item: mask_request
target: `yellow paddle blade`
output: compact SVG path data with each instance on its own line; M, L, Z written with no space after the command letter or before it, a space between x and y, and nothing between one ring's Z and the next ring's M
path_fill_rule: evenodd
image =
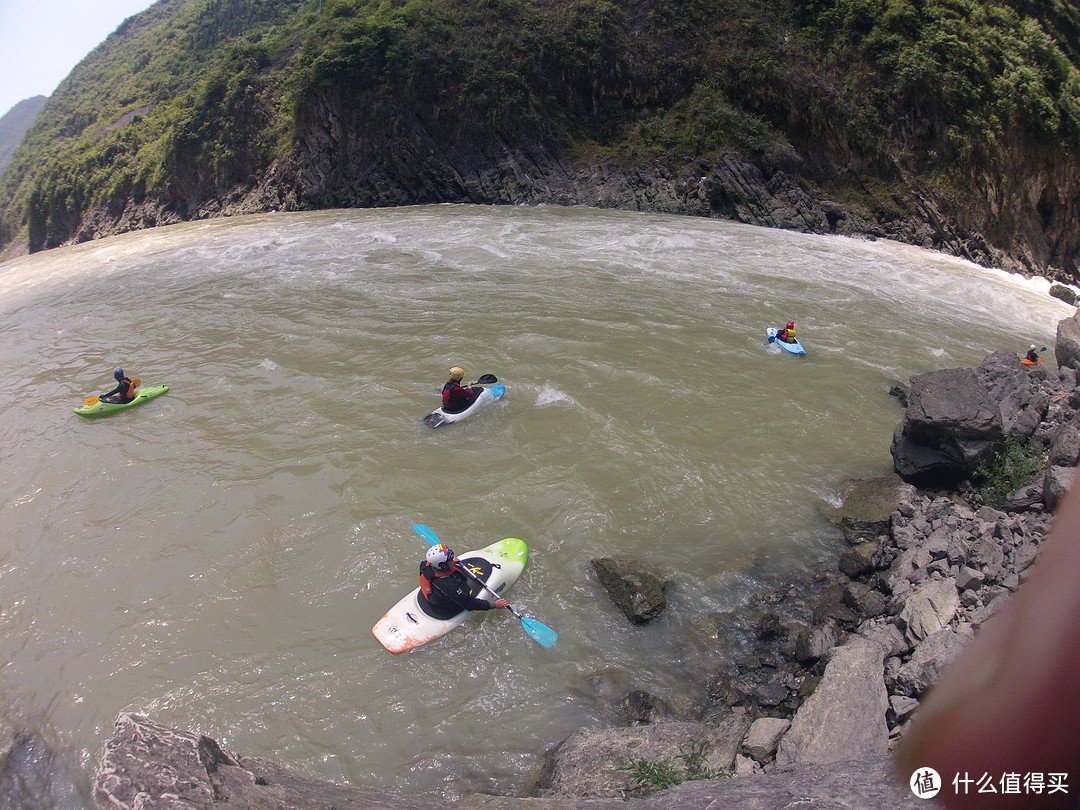
M99 402L99 397L93 396L85 399L85 406L93 406Z
M141 380L137 378L132 381L132 387L135 388L139 387L141 384Z

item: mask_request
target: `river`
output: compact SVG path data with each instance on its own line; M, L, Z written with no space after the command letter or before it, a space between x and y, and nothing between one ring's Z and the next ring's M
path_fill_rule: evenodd
M1048 295L1045 280L1030 281L900 244L772 231L713 220L584 209L435 206L400 209L261 215L164 227L20 258L0 265L0 347L4 461L0 468L0 718L42 734L78 763L86 803L92 771L118 712L129 710L218 739L228 751L272 758L311 776L432 796L517 791L551 748L579 727L615 723L618 698L633 688L693 704L712 665L686 631L698 617L739 606L762 583L814 569L843 545L819 511L845 481L890 471L889 442L902 411L888 389L919 372L979 363L990 350L1053 346L1056 324L1075 310ZM453 634L400 657L382 650L369 628L415 581L425 544L410 528L422 521L460 552L512 535L528 542L531 562L509 595L515 607L559 632L556 648L540 648L505 612L473 616ZM635 628L614 608L590 571L591 558L631 555L669 574L668 608L662 618ZM468 420L433 431L419 420L435 406L451 365L499 376L507 396ZM82 420L71 409L111 387L116 365L146 384L168 383L170 393L129 412L98 420ZM793 318L808 354L800 359L767 345L765 328Z

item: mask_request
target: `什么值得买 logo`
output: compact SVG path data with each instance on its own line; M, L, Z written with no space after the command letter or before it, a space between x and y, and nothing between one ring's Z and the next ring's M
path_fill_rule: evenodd
M941 788L942 784L940 776L933 768L923 767L917 769L912 775L909 782L910 787L914 795L919 798L926 799L932 798L938 794Z

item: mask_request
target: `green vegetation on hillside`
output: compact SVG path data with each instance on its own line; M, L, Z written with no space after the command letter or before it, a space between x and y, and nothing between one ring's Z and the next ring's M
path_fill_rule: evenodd
M816 174L804 180L833 186L838 195L862 195L872 209L879 184L901 173L922 178L926 186L962 191L974 165L1004 174L1002 151L1017 139L1041 149L1075 151L1080 142L1080 11L1061 0L620 0L164 0L126 23L75 69L49 102L0 183L0 246L27 229L33 250L71 239L88 211L106 209L111 217L149 197L165 201L184 217L214 197L253 186L274 162L292 155L322 100L333 99L350 118L340 123L374 143L390 142L415 118L433 135L452 141L537 141L574 159L606 154L623 163L657 165L677 170L734 150L755 159L789 146L805 157ZM849 167L845 177L825 170L839 161Z

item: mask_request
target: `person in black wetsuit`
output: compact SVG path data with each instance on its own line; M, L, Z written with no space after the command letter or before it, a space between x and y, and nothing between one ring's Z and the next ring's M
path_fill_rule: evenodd
M125 376L122 369L117 368L114 373L114 377L117 381L117 386L109 392L101 395L100 399L105 402L118 403L128 403L135 399L135 387L130 379Z
M468 408L482 392L482 388L473 388L472 382L462 387L461 382L465 374L464 370L459 367L452 367L450 371L450 378L443 387L442 394L442 408L447 413L460 413Z
M1037 364L1040 360L1039 353L1036 349L1036 344L1031 344L1027 353L1026 354L1026 358L1029 362L1033 364Z
M498 598L494 605L484 599L472 595L473 589L482 590L481 586L462 571L459 562L450 548L441 543L428 549L424 560L420 564L420 606L431 616L441 619L451 618L464 610L476 610L505 609L510 605L506 599Z

